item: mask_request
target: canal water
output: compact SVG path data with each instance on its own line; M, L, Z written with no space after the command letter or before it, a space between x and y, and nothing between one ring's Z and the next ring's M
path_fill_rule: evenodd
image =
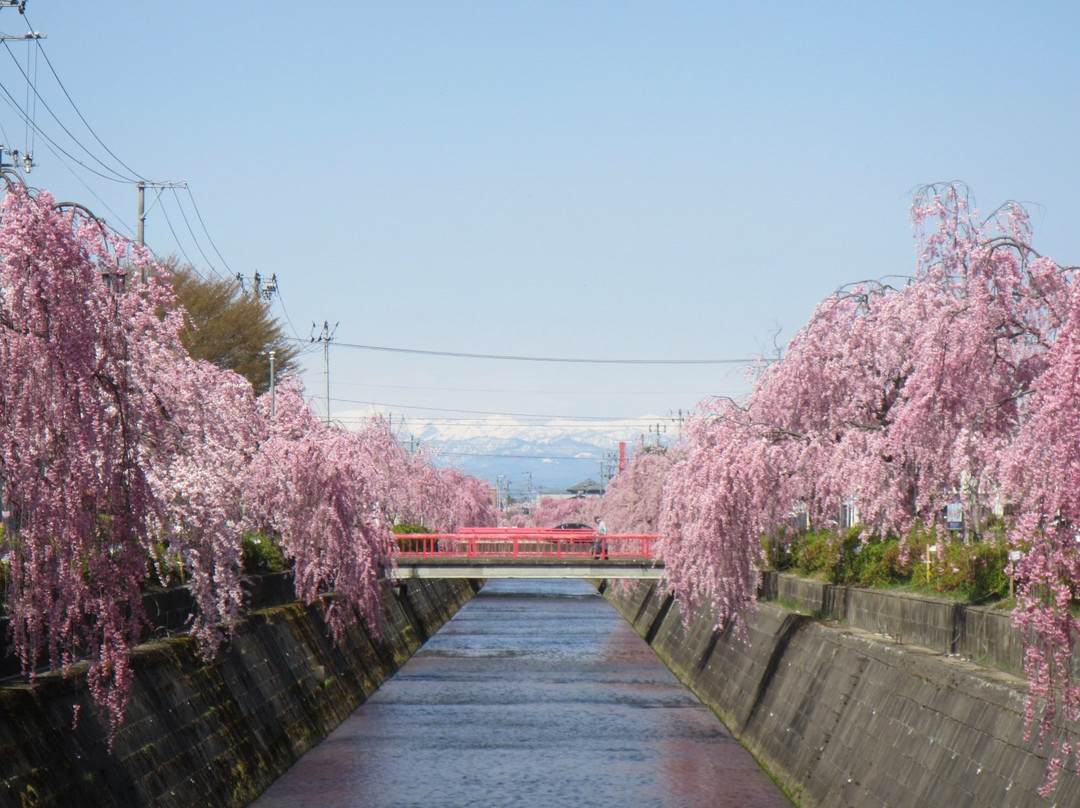
M311 750L252 804L257 808L350 808L362 806L520 806L524 808L556 808L564 806L781 808L792 804L709 710L673 676L644 641L585 581L501 580L488 582L402 669L323 742Z

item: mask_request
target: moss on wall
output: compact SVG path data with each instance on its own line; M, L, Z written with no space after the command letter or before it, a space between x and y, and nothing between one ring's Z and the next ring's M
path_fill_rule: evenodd
M799 804L816 808L894 808L1016 806L1080 805L1080 777L1074 769L1066 770L1051 801L1036 794L1045 777L1046 754L1024 736L1024 689L1022 679L947 655L905 645L846 625L832 625L764 602L746 622L744 634L716 629L714 616L707 611L685 618L657 584L604 587L604 595L628 619L681 680L709 705ZM919 620L931 623L940 610L928 602Z
M340 647L329 639L318 609L294 603L254 611L238 628L232 642L209 664L199 659L194 641L187 637L153 640L134 652L135 683L123 725L111 752L106 748L107 722L97 714L84 685L84 666L68 673L41 675L33 687L17 681L0 688L0 806L51 808L97 806L160 806L164 808L223 808L246 805L306 751L323 738L396 671L405 660L476 592L472 582L445 581L411 581L387 588L382 624L377 628L355 625ZM76 706L80 721L72 727Z

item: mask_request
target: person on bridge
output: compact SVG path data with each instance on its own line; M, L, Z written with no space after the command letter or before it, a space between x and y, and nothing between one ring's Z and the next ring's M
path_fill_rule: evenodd
M596 524L596 536L593 547L593 559L608 559L608 543L606 537L608 532L606 524L600 516L596 516L594 520Z

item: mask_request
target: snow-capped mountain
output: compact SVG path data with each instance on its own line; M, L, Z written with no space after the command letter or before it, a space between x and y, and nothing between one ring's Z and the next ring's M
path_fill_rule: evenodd
M609 420L597 421L595 426L577 421L522 422L502 417L488 417L465 425L411 420L399 436L407 444L422 445L437 453L437 463L457 466L472 475L495 483L500 477L508 481L514 491L526 489L560 491L587 478L597 480L610 476L617 467L620 442L625 442L628 453L641 443L644 423L651 419L660 422L668 420L660 417L614 422Z

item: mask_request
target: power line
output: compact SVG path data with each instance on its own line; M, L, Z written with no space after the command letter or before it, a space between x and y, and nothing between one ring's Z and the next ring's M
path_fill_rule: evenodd
M428 407L377 402L332 398L332 401L393 409L404 409L437 412L444 412L524 418L534 418L576 420L590 422L601 421L631 421L644 420L650 422L654 422L657 416L631 416L627 417L609 416L577 416L546 414L535 414L483 411L463 409Z
M436 450L436 457L463 457L486 458L544 460L559 460L594 462L602 458L594 454L586 456L576 455L543 455L525 454L469 452L454 450ZM335 421L348 422L360 420L356 418L344 417L337 417Z
M580 422L569 420L561 420L550 422L529 422L513 420L504 422L496 422L453 419L433 419L421 417L406 419L411 428L420 429L428 427L442 427L488 429L502 429L519 427L529 432L542 431L563 432L567 430L595 430L605 434L610 433L635 432L640 434L643 427L642 423L628 424L624 418L612 423ZM364 416L341 416L358 421L364 420Z
M121 160L100 138L83 115L68 92L43 47L38 39L38 48L57 83L75 112L86 128L103 149L135 178L142 176ZM28 18L26 23L30 25Z
M654 391L593 389L589 390L518 389L443 387L427 385L397 385L366 382L349 382L337 381L336 387L363 387L383 389L431 391L432 392L460 392L497 394L564 395L601 396L605 397L625 395L642 396L668 396L681 395L702 397L715 394L717 390L677 391L672 390Z
M27 83L32 90L36 105L38 100L67 136L92 159L100 165L104 170L113 173L114 177L107 176L87 166L72 155L61 149L69 158L75 160L88 170L105 179L118 182L127 182L131 180L109 166L94 154L69 130L52 109L50 105L42 98L33 85L33 80L25 71L6 42L4 42L5 48ZM19 109L20 114L31 130L40 134L59 148L59 145L44 133L29 114Z
M207 265L215 274L218 274L209 260L201 246L193 231L187 216L182 206L179 201L179 197L176 193L176 188L170 183L169 188L177 202L178 209L183 219L188 232L200 254Z
M696 365L719 364L752 364L759 361L771 361L748 358L686 359L630 359L553 357L509 355L428 350L337 342L338 346L352 349L460 358L557 363L605 364L654 365Z
M164 205L161 205L161 211L166 221L169 230L173 237L173 239L181 253L187 263L200 277L205 277L198 270L180 242L169 216Z
M560 455L539 455L517 454L475 453L450 450L437 452L437 457L465 457L488 458L523 459L538 460L566 460L594 462L603 458L596 455L582 456Z
M20 107L5 86L0 86L9 104L35 134L41 134L48 148L67 169L120 223L124 221L65 162L59 155L100 178L121 183L146 182L141 176L114 153L92 127L75 102L37 36L32 35L38 46L34 54L42 56L61 91L82 124L104 151L128 173L124 174L108 164L83 143L65 124L40 93L36 85L36 71L33 77L24 69L5 41L9 55L27 83L27 111ZM75 156L42 130L28 112L32 92L34 108L39 101L63 132L91 159L112 176L97 170ZM189 200L206 240L227 270L231 269L210 234L191 189L185 184ZM173 188L177 206L194 243L210 270L217 274L193 229L180 199ZM191 261L166 213L166 219L177 247L194 269L195 263Z
M191 203L202 229L215 253L221 261L226 270L231 274L232 270L218 249L207 228L190 187L185 185Z
M24 121L30 123L35 133L40 134L55 151L58 151L70 160L96 176L109 181L119 183L125 183L129 181L118 176L111 177L87 165L62 147L44 131L30 120L27 115L4 85L0 82L0 88L11 106Z
M304 342L300 337L298 330L295 327L287 310L281 291L281 285L279 281L278 285L276 297L287 322L294 334L297 341ZM304 355L305 351L301 349L300 355Z

